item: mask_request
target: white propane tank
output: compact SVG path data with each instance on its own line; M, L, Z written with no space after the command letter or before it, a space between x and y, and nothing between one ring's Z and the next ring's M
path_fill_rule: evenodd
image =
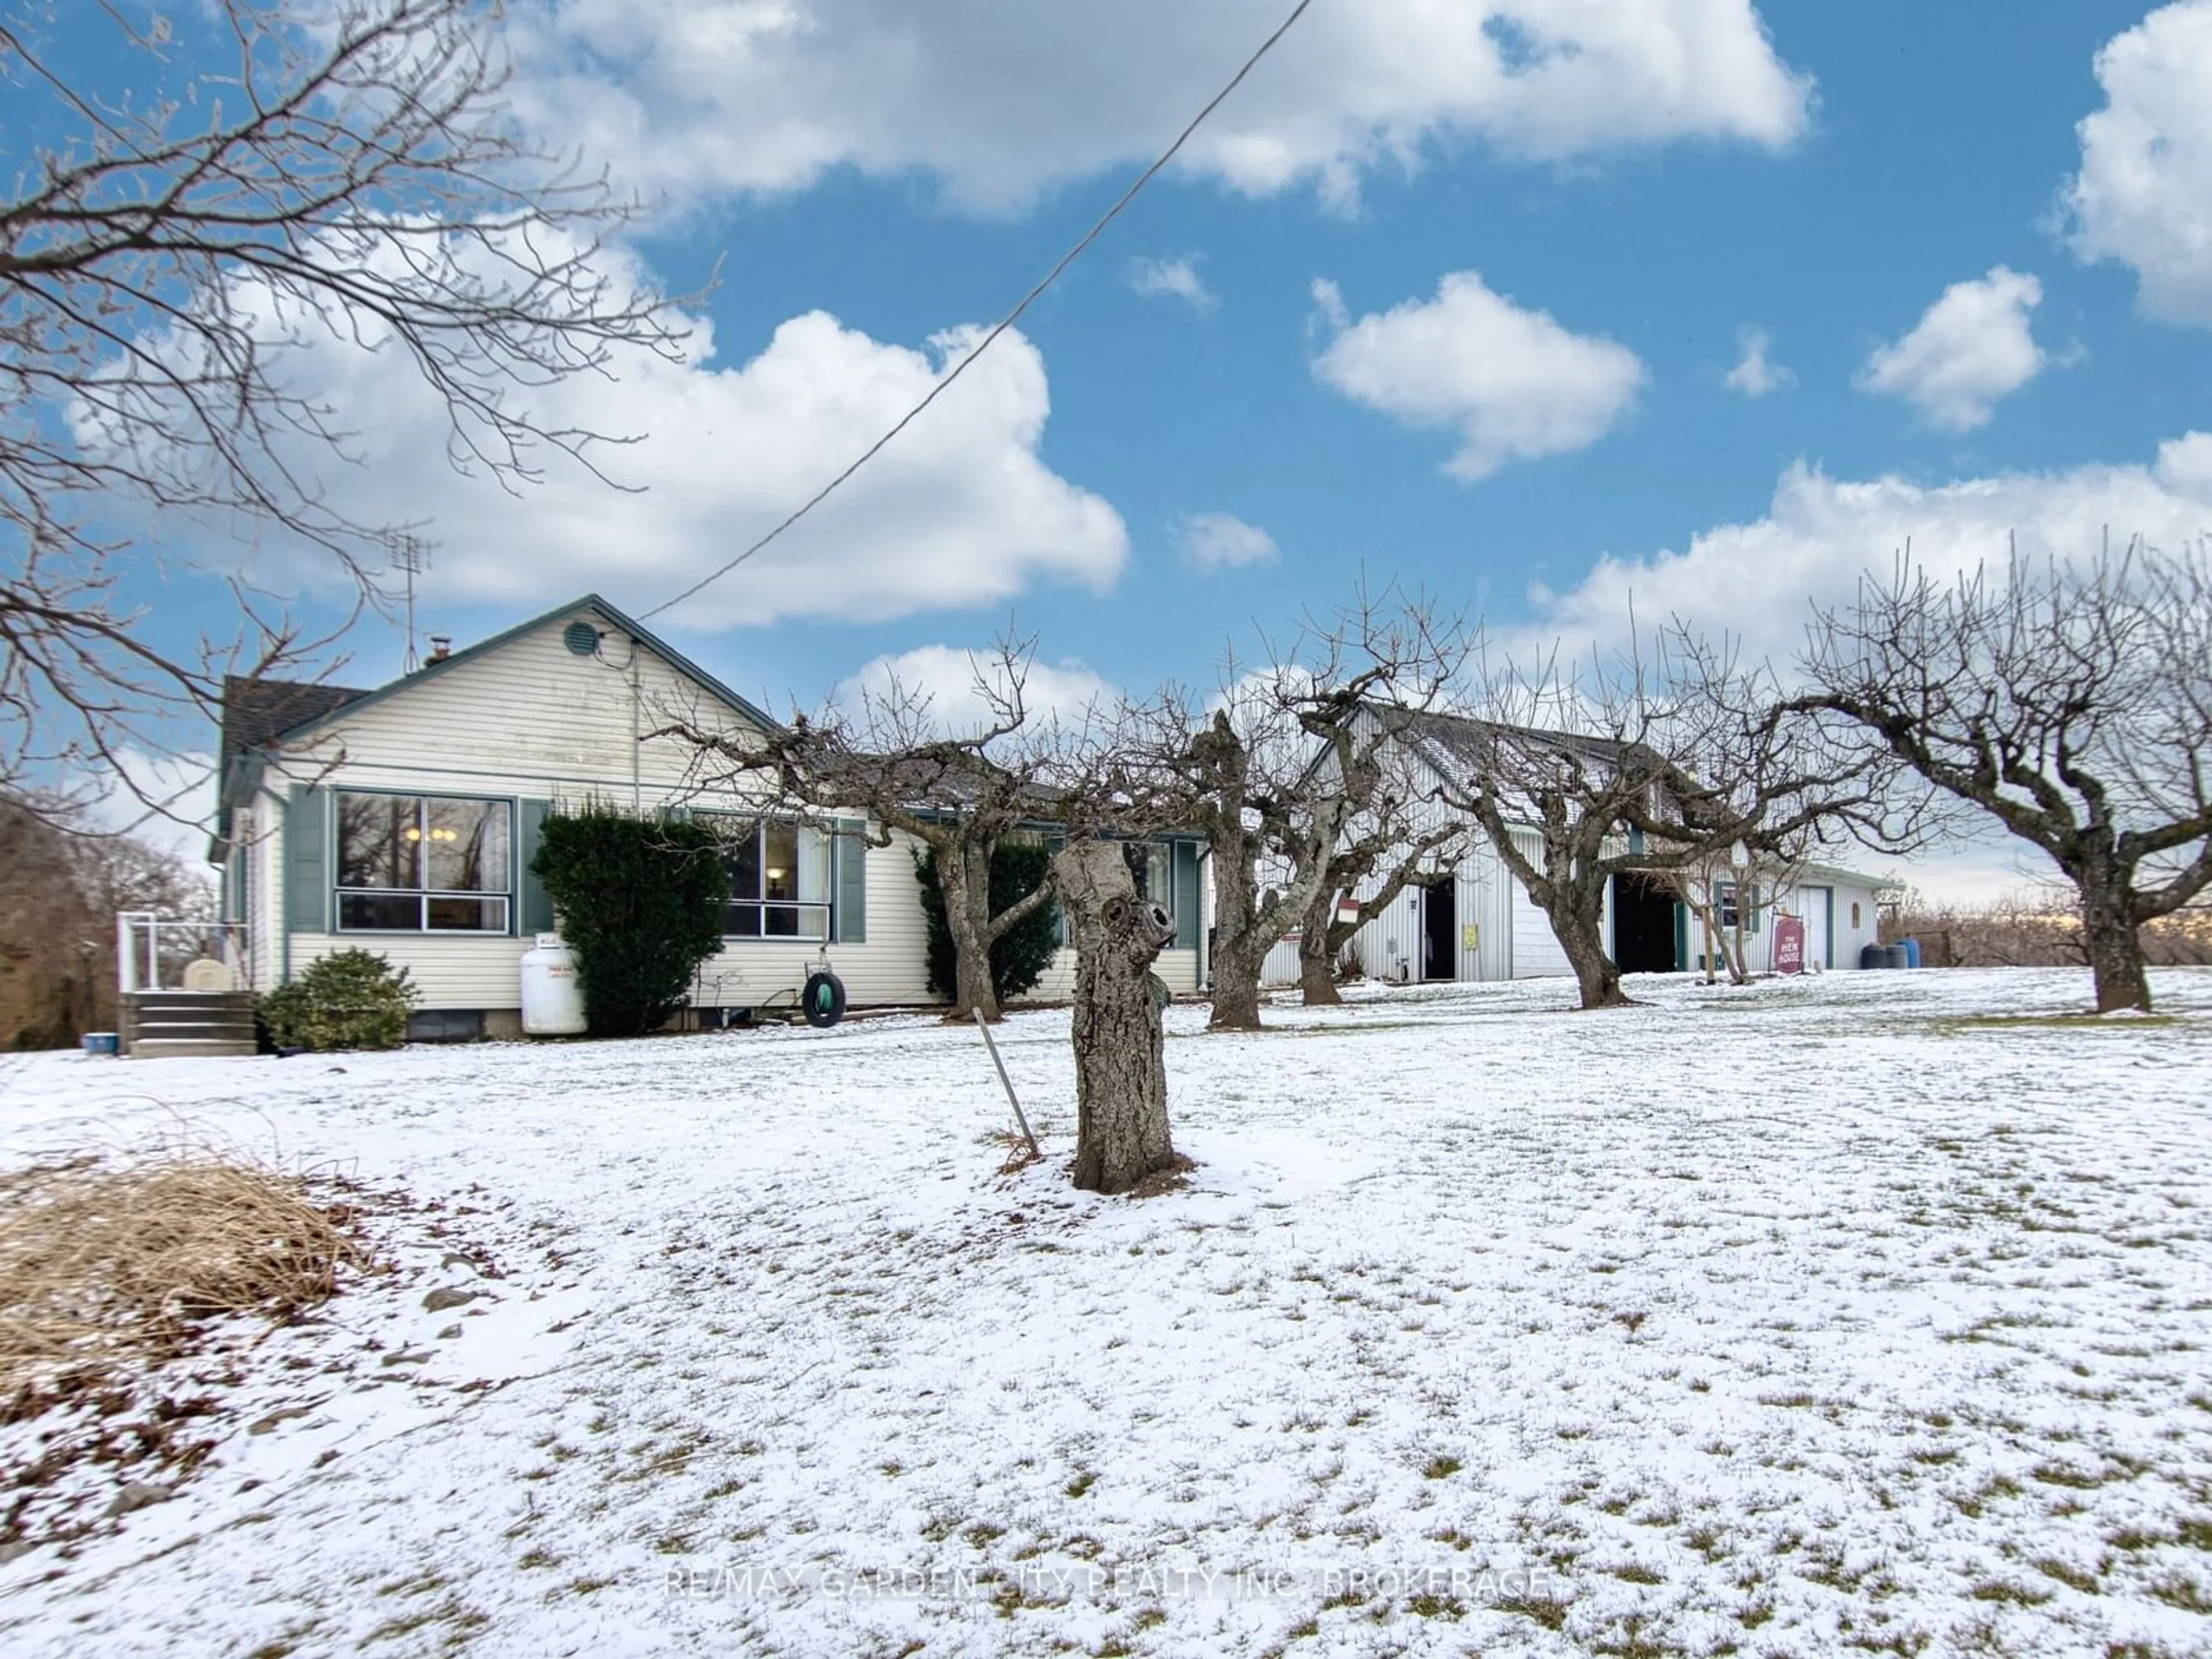
M582 1036L587 1026L574 956L556 933L538 933L533 947L520 958L521 1024L526 1036Z

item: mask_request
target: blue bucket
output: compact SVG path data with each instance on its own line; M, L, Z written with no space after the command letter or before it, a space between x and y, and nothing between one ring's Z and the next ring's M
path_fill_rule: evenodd
M113 1032L87 1032L82 1035L82 1042L84 1053L89 1056L117 1056L119 1053L118 1035Z

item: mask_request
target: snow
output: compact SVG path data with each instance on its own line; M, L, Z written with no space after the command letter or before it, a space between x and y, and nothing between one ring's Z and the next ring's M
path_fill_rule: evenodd
M1050 1159L1000 1177L1006 1105L976 1032L915 1017L626 1043L417 1048L391 1054L136 1064L47 1054L0 1064L0 1145L10 1161L197 1134L400 1195L374 1223L395 1268L230 1361L212 1459L172 1498L0 1564L0 1641L10 1654L1571 1654L2207 1651L2212 1602L2212 971L2155 973L2160 1019L2087 1020L2084 975L2028 971L1841 975L1737 989L1632 980L1638 1008L1582 1016L1559 981L1376 992L1327 1012L1277 1004L1260 1036L1204 1036L1202 1007L1171 1010L1168 1054L1177 1146L1200 1161L1187 1189L1133 1202L1066 1188L1073 1116L1065 1012L1015 1015L999 1041ZM0 1427L0 1463L17 1468L37 1447L40 1421ZM422 1306L438 1286L483 1293L458 1310Z

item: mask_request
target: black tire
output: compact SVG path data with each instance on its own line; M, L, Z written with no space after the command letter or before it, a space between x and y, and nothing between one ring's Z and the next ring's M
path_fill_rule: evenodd
M848 1007L846 988L836 974L824 970L810 975L802 991L801 1007L806 1024L817 1029L828 1029L840 1023Z

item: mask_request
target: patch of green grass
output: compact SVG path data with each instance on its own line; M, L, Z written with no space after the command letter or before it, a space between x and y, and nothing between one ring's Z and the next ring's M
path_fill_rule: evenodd
M1661 1642L1645 1635L1645 1620L1641 1614L1630 1614L1621 1621L1617 1636L1610 1636L1592 1644L1591 1653L1611 1659L1686 1659L1687 1650L1673 1644Z
M2094 1490L2106 1483L2102 1474L2085 1471L2054 1462L2045 1462L2031 1471L2031 1477L2041 1484L2077 1490Z
M1535 1596L1522 1593L1490 1604L1493 1611L1528 1618L1548 1631L1558 1632L1563 1628L1571 1606L1569 1601L1553 1595Z
M2052 1592L1999 1580L1987 1580L1974 1585L1969 1592L1971 1598L1977 1601L2015 1605L2025 1607L2039 1607L2052 1599Z
M1425 1478L1433 1480L1444 1479L1460 1471L1463 1466L1458 1458L1444 1454L1439 1454L1431 1457L1421 1470Z
M1096 1483L1098 1478L1097 1473L1083 1469L1069 1480L1063 1488L1066 1496L1071 1498L1079 1498L1085 1495Z
M2185 1612L2201 1615L2212 1615L2212 1592L2194 1577L2178 1573L2170 1575L2148 1587L2150 1595L2161 1602Z
M1663 1576L1653 1570L1639 1564L1631 1564L1608 1570L1612 1576L1625 1582L1644 1585L1656 1585L1664 1582Z
M1923 1025L1929 1034L1941 1036L2026 1029L2042 1029L2063 1031L2093 1030L2123 1031L2167 1027L2183 1023L2173 1014L2131 1015L2122 1020L2112 1020L2087 1012L2045 1014L2008 1014L1940 1016L1927 1020Z
M2097 1594L2102 1583L2095 1573L2070 1565L2054 1558L2039 1558L2033 1564L2036 1570L2069 1588L2084 1594Z

